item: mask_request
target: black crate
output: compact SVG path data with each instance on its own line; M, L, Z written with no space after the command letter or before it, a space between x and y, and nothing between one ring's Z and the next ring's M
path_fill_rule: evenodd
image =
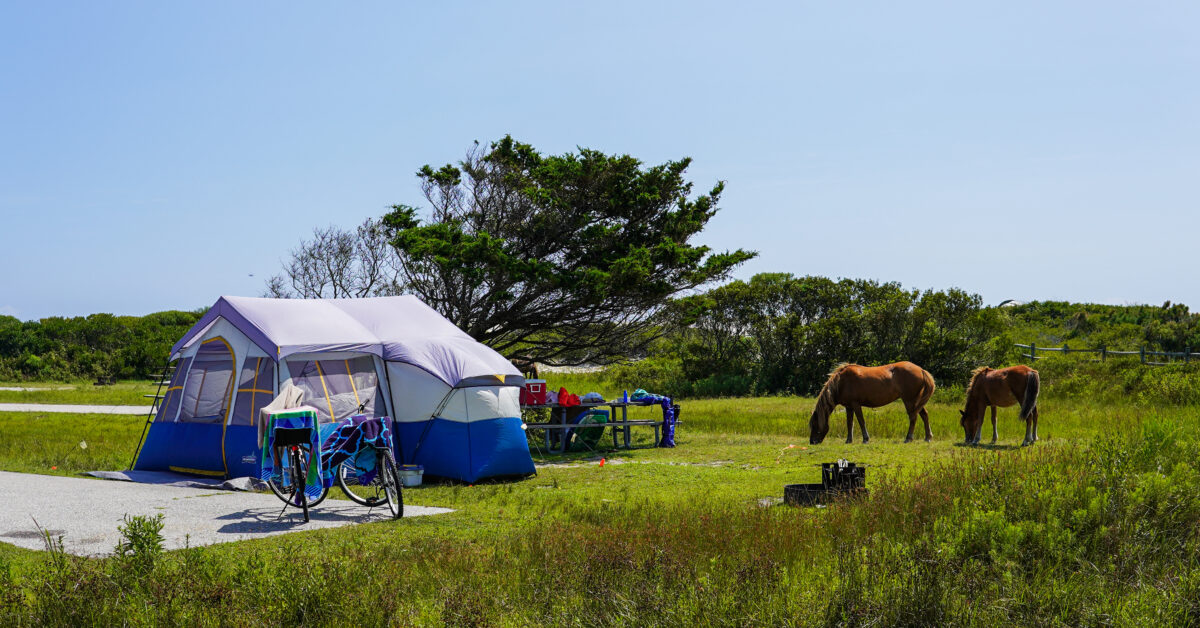
M862 497L868 494L865 484L866 468L854 463L848 463L844 466L834 463L823 463L821 467L822 475L822 482L818 484L795 484L785 485L784 503L795 506L808 506L828 503L839 497Z
M808 506L823 503L828 499L828 493L823 484L818 483L816 484L793 484L785 486L784 495L784 499L785 503L793 506Z

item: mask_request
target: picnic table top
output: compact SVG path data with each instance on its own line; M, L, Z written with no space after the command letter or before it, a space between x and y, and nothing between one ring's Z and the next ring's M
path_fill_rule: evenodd
M522 404L520 409L553 409L577 407L583 407L587 408L598 407L642 407L658 405L659 401L647 401L631 400L627 401L619 400L610 400L612 401L594 402L582 402L578 404L568 405L565 406L559 403L531 405Z

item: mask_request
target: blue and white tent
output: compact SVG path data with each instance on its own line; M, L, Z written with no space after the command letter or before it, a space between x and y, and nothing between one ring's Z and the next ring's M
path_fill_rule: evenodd
M396 422L396 456L402 463L423 465L426 473L471 482L485 477L528 474L535 471L520 420L519 391L524 379L515 367L498 353L478 342L413 296L358 299L328 299L314 300L223 297L171 348L175 372L133 467L140 470L165 470L221 477L258 475L258 413L289 382L304 392L303 403L317 409L322 424L340 420L364 406L366 415L391 416Z

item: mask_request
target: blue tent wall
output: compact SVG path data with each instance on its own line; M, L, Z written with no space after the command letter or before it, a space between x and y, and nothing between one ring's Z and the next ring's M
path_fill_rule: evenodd
M161 470L223 477L227 473L221 456L222 424L212 424L170 422L156 422L151 424L135 465L135 470Z
M402 463L422 465L426 474L469 482L489 477L529 475L535 471L520 417L501 418L464 422L436 418L425 421L397 423L395 432L397 437L397 456Z

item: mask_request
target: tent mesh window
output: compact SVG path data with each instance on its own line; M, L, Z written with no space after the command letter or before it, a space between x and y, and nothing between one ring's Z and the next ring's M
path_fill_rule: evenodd
M159 412L154 421L158 422L173 422L177 414L183 394L183 382L193 358L189 357L181 359L174 372L170 383L160 406Z
M274 398L274 362L268 357L248 357L243 364L239 378L237 391L234 403L234 409L230 423L232 425L255 425L259 411Z
M368 356L346 359L287 361L293 384L304 392L304 403L315 408L318 413L318 423L324 423L342 420L356 413L360 404L365 405L364 414L374 417L376 408L383 409L384 405L373 358Z
M178 421L197 423L221 423L225 418L233 380L234 361L232 352L224 340L218 337L204 342L197 352L188 370L188 376L183 388L182 403Z

